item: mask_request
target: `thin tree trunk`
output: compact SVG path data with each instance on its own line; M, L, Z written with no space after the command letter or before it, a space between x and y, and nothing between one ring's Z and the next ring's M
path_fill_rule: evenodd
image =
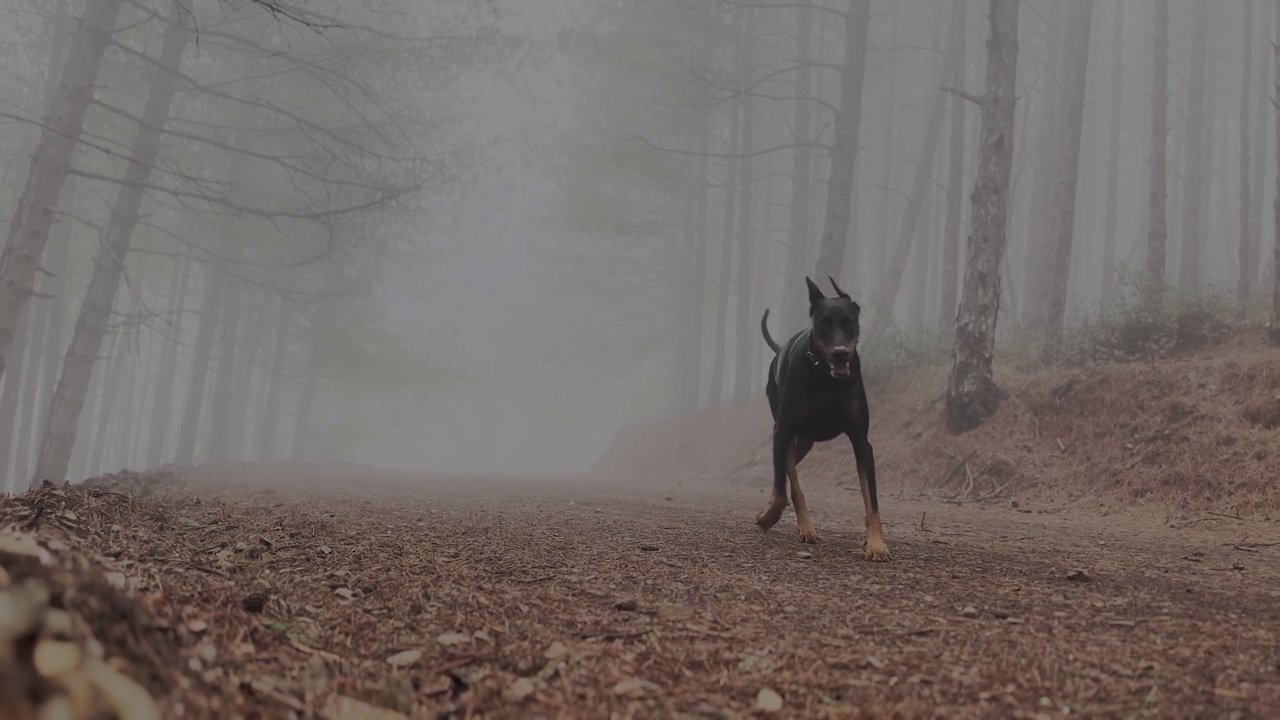
M309 343L307 364L296 417L291 459L295 462L301 462L305 460L306 450L313 410L315 394L319 378L319 358L314 346Z
M750 357L756 348L757 336L753 331L755 324L751 319L753 224L754 210L752 200L754 187L751 158L747 155L741 159L739 195L739 222L737 248L736 319L733 397L736 404L745 404L750 396L752 381ZM754 10L742 8L742 61L739 67L744 77L753 68L755 20ZM749 153L753 150L755 117L753 96L748 94L742 100L743 107L741 153Z
M217 361L211 393L212 401L206 461L216 462L227 461L229 452L233 401L233 384L238 340L241 299L234 288L228 288L229 292L224 293L222 308L222 317L217 354Z
M127 468L127 452L130 445L134 423L135 388L140 360L140 328L134 327L127 331L127 340L122 348L120 378L117 382L121 385L119 392L119 408L112 418L112 431L108 436L105 451L105 473ZM68 467L70 461L68 452Z
M219 309L226 279L224 270L207 264L204 268L204 286L202 291L200 315L198 320L194 355L192 369L188 379L188 385L175 453L174 464L187 465L193 464L197 438L212 355L216 347Z
M899 200L893 187L894 157L896 122L896 78L898 63L898 54L890 54L887 83L887 97L884 111L886 124L882 132L883 146L882 164L879 172L880 182L878 193L880 200L877 210L878 217L876 225L879 235L872 247L872 275L875 281L874 287L869 287L868 292L879 293L883 288L883 273L887 263L889 239L892 235L890 207ZM890 31L889 48L891 52L897 45L899 22L890 11Z
M123 0L89 0L70 45L71 50L60 74L59 86L42 121L42 130L21 196L12 215L7 242L0 256L0 372L2 376L18 321L30 296L37 267L49 237L58 200L70 170L72 152L81 132L86 111L93 98L99 69Z
M1209 31L1208 1L1192 2L1192 26L1188 88L1187 92L1188 114L1184 141L1186 162L1183 174L1183 186L1179 285L1186 289L1198 288L1201 281L1200 263L1203 250L1202 232L1204 224L1201 214L1203 195L1202 191L1206 186L1205 174L1209 167L1206 156L1207 76L1207 54Z
M1253 289L1252 284L1256 275L1255 258L1252 254L1252 232L1249 225L1251 213L1250 166L1249 117L1250 104L1253 19L1253 0L1245 0L1243 25L1242 76L1240 111L1240 153L1239 200L1240 204L1238 264L1238 313L1242 319L1251 299Z
M1266 203L1265 192L1267 164L1264 159L1267 152L1267 133L1270 116L1268 112L1271 106L1269 84L1270 76L1266 53L1276 7L1271 3L1266 3L1267 14L1266 21L1261 24L1263 42L1259 44L1260 55L1255 80L1256 87L1252 90L1256 99L1255 104L1254 140L1252 150L1259 160L1252 163L1253 178L1250 190L1252 196L1250 205L1251 257L1257 259L1252 270L1251 285L1256 285L1259 279L1258 271L1262 265L1263 211Z
M727 330L729 325L728 303L731 283L733 233L735 214L734 201L737 178L738 161L731 157L726 160L726 175L724 201L721 255L716 287L717 293L716 321L708 402L714 404L722 400L725 387ZM739 138L739 115L740 103L736 102L729 106L729 147L728 154L740 153Z
M1124 0L1114 0L1112 16L1112 72L1110 100L1109 138L1102 278L1102 291L1101 304L1104 311L1110 308L1114 298L1116 238L1118 218L1118 180L1120 153L1120 131L1122 115Z
M1022 316L1024 327L1035 327L1047 303L1049 282L1049 264L1044 261L1051 254L1053 247L1053 231L1049 222L1059 175L1058 150L1061 140L1061 83L1062 29L1061 16L1064 3L1052 0L1046 7L1046 50L1045 81L1037 127L1033 177L1031 183L1030 213L1022 276L1024 285Z
M956 94L950 101L950 127L947 189L940 290L939 323L944 327L954 323L959 281L959 262L965 158L965 100ZM952 86L957 89L964 89L966 78L966 53L965 42L967 14L967 0L953 0L949 32L950 62L953 69Z
M1269 339L1271 345L1280 347L1280 11L1274 12L1276 23L1276 34L1273 42L1274 62L1273 74L1274 80L1274 93L1273 98L1277 99L1275 128L1276 134L1276 155L1278 172L1276 187L1276 197L1273 204L1273 210L1275 241L1273 248L1273 279L1272 316Z
M4 474L5 481L2 492L11 493L19 487L17 470L11 470L11 458L15 442L16 421L19 409L23 370L21 362L15 362L6 370L3 382L3 390L0 394L0 473ZM28 337L26 317L20 319L12 351L16 361L24 358Z
M992 32L987 47L985 90L981 105L982 123L978 175L972 195L971 227L963 292L957 318L953 360L945 398L947 426L953 433L974 429L997 409L1002 394L992 379L992 366L1001 288L1000 269L1006 243L1009 189L1013 152L1012 148L1018 47L1018 0L990 0L988 16Z
M795 62L799 67L796 74L793 128L793 141L796 145L793 155L791 182L790 211L784 283L783 335L803 326L807 307L807 296L803 290L803 279L809 241L811 150L807 145L811 142L812 104L809 99L812 92L812 35L813 29L811 0L800 0L801 7L797 13L796 52Z
M98 415L93 426L96 430L86 474L93 477L102 471L104 455L108 445L109 431L114 420L115 402L120 384L120 377L127 352L127 339L118 331L113 337L108 356L109 370L105 379L104 391ZM33 486L45 479L38 474L32 481Z
M1168 79L1169 59L1169 0L1153 0L1154 7L1152 117L1149 201L1149 224L1147 242L1146 272L1147 288L1145 294L1150 301L1158 304L1161 300L1165 281L1168 231L1166 207L1167 199L1167 140L1168 128L1167 113L1169 97Z
M697 144L699 155L695 167L695 179L697 183L697 195L691 200L695 204L691 219L693 227L689 236L688 259L682 266L681 314L677 321L680 339L678 378L678 410L682 413L691 413L698 409L700 401L705 307L707 278L708 205L710 201L708 152L710 148L710 119L704 115L697 118L698 130Z
M840 274L847 247L856 159L858 155L863 85L865 77L868 31L870 19L870 0L851 0L845 15L845 36L844 57L840 74L840 88L839 111L836 116L822 238L814 271L819 278L836 277Z
M175 267L169 295L168 307L177 307L173 322L168 324L168 343L164 349L147 443L144 466L149 468L159 466L164 460L164 450L173 410L178 351L181 345L183 318L185 311L191 268L188 262L179 260Z
M244 459L244 439L252 420L250 395L253 378L259 366L258 355L268 323L267 313L255 313L252 318L251 327L246 342L240 343L238 366L232 392L233 402L231 409L232 420L229 429L227 460L234 462ZM254 307L257 303L246 306Z
M276 334L272 360L272 367L258 440L256 455L257 461L269 461L275 459L276 440L278 430L285 373L285 367L290 321L288 300L282 297L276 327Z
M1050 227L1056 236L1050 257L1052 280L1045 308L1043 325L1052 346L1056 346L1064 326L1073 243L1087 69L1092 13L1094 0L1073 0L1067 11L1063 72L1065 97L1061 109L1065 113L1059 169L1059 184L1056 190Z
M930 284L930 272L933 232L933 199L935 194L932 181L926 187L924 199L920 210L921 216L913 246L912 258L913 262L910 312L912 330L923 329L926 325L928 294Z
M15 377L20 379L23 388L17 438L15 442L15 476L25 482L31 479L31 464L34 451L33 441L36 431L33 421L37 413L37 403L40 393L40 378L42 374L43 331L47 326L47 310L38 304L30 306L24 324L29 324L28 335L24 344L24 358L15 357Z
M914 169L912 186L899 228L897 241L882 285L874 315L874 331L878 336L892 324L895 300L900 288L927 190L932 182L933 164L940 138L946 106L947 95L940 89L933 92L928 113L923 146ZM936 80L942 80L946 75L942 71L944 64L938 61L933 76ZM934 82L933 87L939 86L942 82Z
M99 354L145 192L144 187L148 182L160 148L161 130L168 121L170 104L179 86L173 70L179 68L190 33L183 24L185 10L174 4L166 29L159 59L128 164L112 210L103 244L95 262L92 276L76 323L50 407L37 464L36 479L61 481L66 478L78 427L78 420L87 396L93 365Z

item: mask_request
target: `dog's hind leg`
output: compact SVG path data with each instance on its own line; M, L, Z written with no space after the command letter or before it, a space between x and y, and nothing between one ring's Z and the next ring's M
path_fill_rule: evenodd
M779 426L775 424L773 436L773 454L774 476L769 505L757 516L756 524L764 530L768 530L778 522L787 504L786 489L790 453L794 440L794 435L785 431Z
M807 508L806 500L798 481L797 466L807 454L813 445L813 441L806 438L797 438L788 453L787 475L789 480L792 501L795 508L801 543L816 543L818 538L811 521Z
M874 561L887 561L891 555L884 540L879 513L874 460L871 444L865 437L854 435L852 441L864 505L866 532L866 542L864 550L866 559Z

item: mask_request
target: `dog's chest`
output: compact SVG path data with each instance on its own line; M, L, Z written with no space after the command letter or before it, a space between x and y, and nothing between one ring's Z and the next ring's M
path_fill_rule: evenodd
M816 441L830 440L847 431L850 424L850 398L844 393L833 393L796 409L794 420L795 427L802 434Z

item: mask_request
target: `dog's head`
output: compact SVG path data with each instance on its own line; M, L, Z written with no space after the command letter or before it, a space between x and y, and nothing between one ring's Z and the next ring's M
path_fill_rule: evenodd
M851 364L855 354L860 332L860 307L833 279L829 278L836 293L836 297L828 298L810 278L806 277L810 303L809 311L812 321L812 337L815 359L825 364L832 378L845 379L851 377Z

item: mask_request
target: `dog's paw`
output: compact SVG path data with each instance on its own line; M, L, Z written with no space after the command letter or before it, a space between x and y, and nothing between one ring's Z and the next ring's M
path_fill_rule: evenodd
M882 539L876 538L867 542L864 548L864 559L875 562L887 562L890 558L890 554L887 546Z
M758 515L756 519L756 523L762 530L766 531L773 527L780 519L787 505L786 497L780 497L774 496L771 500L769 506Z
M805 529L802 528L799 534L801 543L808 544L816 544L818 541L818 536L815 530L811 528Z

